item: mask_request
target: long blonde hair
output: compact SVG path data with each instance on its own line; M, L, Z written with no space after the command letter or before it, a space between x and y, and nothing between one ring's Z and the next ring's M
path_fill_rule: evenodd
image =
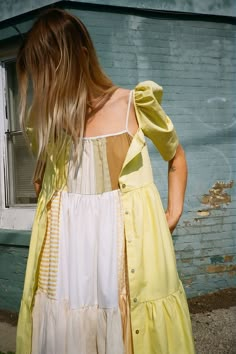
M76 17L61 9L50 9L40 15L27 35L19 51L16 64L20 95L20 126L27 137L26 130L29 118L34 132L37 145L37 161L35 175L40 174L46 159L48 142L57 143L61 148L65 141L65 132L70 134L76 146L77 156L80 150L82 137L86 126L86 119L100 109L117 87L112 82L101 69L91 38L84 24ZM30 81L34 92L29 115L28 112L27 99Z

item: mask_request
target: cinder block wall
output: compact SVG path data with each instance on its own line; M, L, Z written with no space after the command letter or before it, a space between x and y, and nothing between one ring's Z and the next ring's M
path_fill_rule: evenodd
M87 26L95 43L101 63L105 70L112 78L116 84L132 89L138 82L145 80L154 80L164 87L163 106L175 125L181 142L185 149L189 168L189 177L184 214L176 231L173 236L179 273L189 297L229 287L235 286L235 243L234 239L235 229L235 189L232 182L235 174L235 106L234 94L236 84L235 61L235 26L225 19L206 17L171 15L144 12L98 9L77 9L73 8L72 12L79 16ZM13 256L6 241L1 250L1 268L0 307L17 310L22 289L24 270L27 254L27 249L22 250L22 245L13 249L17 256ZM154 176L165 207L167 196L167 164L163 162L152 144L148 143L153 165ZM15 259L20 268L19 276L12 276L16 269L12 265ZM18 27L25 31L27 27L27 23L21 23ZM6 29L3 36L9 36ZM15 247L18 241L14 236ZM30 237L27 233L25 241Z

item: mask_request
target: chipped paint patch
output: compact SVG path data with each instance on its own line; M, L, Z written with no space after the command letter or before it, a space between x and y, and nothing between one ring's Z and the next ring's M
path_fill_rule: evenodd
M209 189L209 193L207 194L202 195L201 199L200 200L201 204L205 204L207 206L206 207L202 209L198 209L196 212L198 217L196 217L192 220L183 220L183 226L187 228L188 227L201 225L204 220L204 218L206 218L212 215L212 211L215 210L221 210L223 205L223 207L228 204L231 203L231 195L224 190L233 188L234 184L233 180L229 181L231 182L227 182L219 181L215 182L213 186Z
M201 203L204 204L210 205L211 208L218 208L223 204L227 204L231 203L231 196L224 190L227 189L232 188L234 184L234 180L227 183L221 181L217 181L212 187L213 188L209 189L209 193L208 194L204 194L201 198Z
M225 263L232 262L233 262L234 256L232 255L225 255L224 257L224 261Z
M205 217L210 215L210 211L206 209L207 210L198 210L197 213L200 217L201 216Z
M236 271L236 265L209 265L208 267L207 265L206 271L209 273L216 273L229 272L231 273Z
M211 257L210 256L211 264L224 263L224 257L219 255Z

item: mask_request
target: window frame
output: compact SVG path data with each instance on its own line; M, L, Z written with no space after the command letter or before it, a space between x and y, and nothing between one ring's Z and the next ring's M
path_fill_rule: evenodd
M10 55L6 57L0 57L0 126L0 228L9 229L27 230L31 229L34 215L35 214L36 204L18 204L8 205L9 197L9 185L10 187L9 180L10 179L9 172L8 160L7 141L7 135L6 133L9 128L9 121L7 118L7 85L5 64L3 63L15 60L16 56L16 47L15 52Z

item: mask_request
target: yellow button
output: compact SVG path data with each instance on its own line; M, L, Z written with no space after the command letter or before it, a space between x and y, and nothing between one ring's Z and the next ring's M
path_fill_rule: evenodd
M137 302L137 298L135 298L132 300L136 303Z
M135 269L131 269L131 273L135 273Z
M126 186L126 184L122 184L122 188L125 188Z
M135 333L138 334L139 334L139 330L136 330Z
M126 216L128 214L130 213L127 211L125 211Z

